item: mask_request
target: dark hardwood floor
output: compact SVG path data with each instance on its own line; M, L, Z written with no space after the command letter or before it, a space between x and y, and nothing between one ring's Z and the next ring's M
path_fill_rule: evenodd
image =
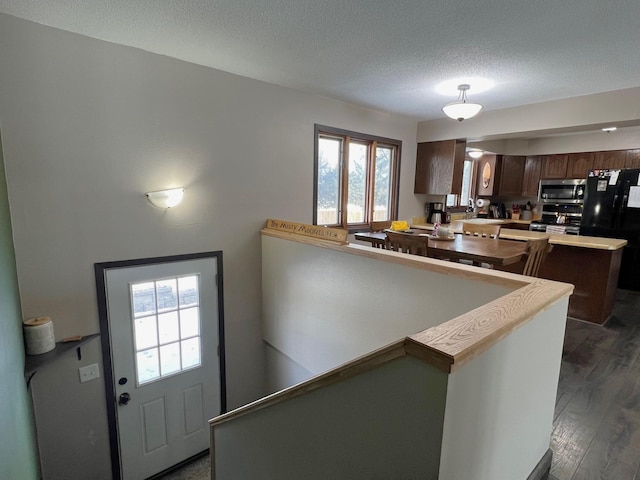
M567 324L551 444L554 455L549 480L640 480L640 293L618 289L613 314L604 327L570 319Z

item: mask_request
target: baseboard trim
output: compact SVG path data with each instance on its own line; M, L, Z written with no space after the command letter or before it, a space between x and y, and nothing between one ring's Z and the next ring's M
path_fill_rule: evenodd
M551 465L553 454L552 450L548 449L543 456L526 480L544 480L548 478L549 473Z

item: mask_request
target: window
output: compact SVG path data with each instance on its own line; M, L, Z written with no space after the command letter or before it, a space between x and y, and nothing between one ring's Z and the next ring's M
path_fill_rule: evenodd
M132 305L138 386L158 379L200 366L201 362L200 341L199 275L191 275L140 283L130 284L130 294Z
M446 196L446 207L465 207L469 206L469 201L473 199L475 192L473 183L475 166L475 161L468 157L464 162L461 194L459 196L452 194Z
M341 227L353 230L369 227L372 222L391 220L397 218L399 172L401 141L383 138L316 125L315 132L315 159L314 224Z

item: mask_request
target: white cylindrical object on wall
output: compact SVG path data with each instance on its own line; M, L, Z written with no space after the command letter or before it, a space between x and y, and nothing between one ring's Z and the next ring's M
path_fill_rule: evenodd
M53 327L53 323L49 317L36 317L23 322L24 337L25 341L26 353L30 355L36 355L48 352L55 348L55 339Z

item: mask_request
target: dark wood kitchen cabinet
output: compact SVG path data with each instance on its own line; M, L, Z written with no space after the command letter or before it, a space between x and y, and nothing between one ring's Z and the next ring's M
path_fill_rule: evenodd
M419 194L444 195L449 194L461 194L462 180L465 156L466 140L445 140L447 141L427 142L419 143L417 147L416 169L415 174L414 193Z
M626 150L626 157L625 161L624 168L640 168L640 149L636 149L632 150ZM617 168L616 166L611 168Z
M520 196L522 193L523 180L525 168L526 157L522 156L509 156L505 155L498 158L500 174L500 182L498 192L499 195L504 196Z
M545 157L543 162L542 179L562 179L566 178L568 159L568 154L558 154L556 155L550 155Z
M594 154L593 169L620 169L625 168L625 163L627 156L627 151L623 150L617 151L609 151L595 152Z
M594 152L587 152L583 153L573 153L568 155L567 178L583 179L587 177L587 172L593 168L594 162Z
M541 176L543 158L539 156L527 156L525 163L524 174L522 182L522 195L530 197L538 195L539 184Z

